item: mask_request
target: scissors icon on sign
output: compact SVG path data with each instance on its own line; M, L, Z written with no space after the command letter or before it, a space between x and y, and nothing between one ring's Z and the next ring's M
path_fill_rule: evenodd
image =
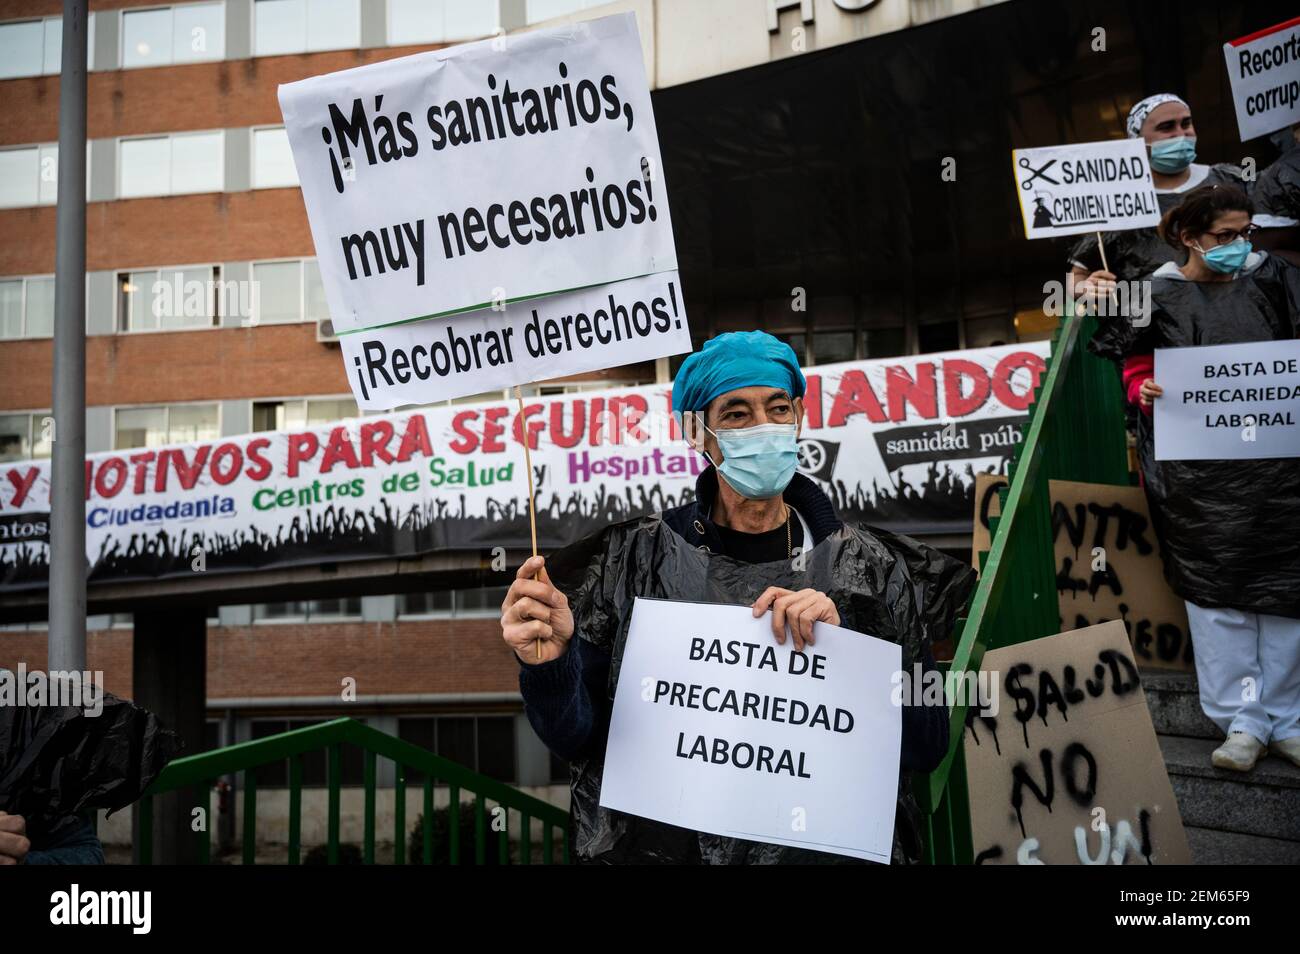
M1049 160L1039 169L1033 169L1028 158L1022 156L1018 162L1019 166L1032 172L1028 179L1022 183L1021 188L1028 192L1032 187L1032 183L1039 177L1050 183L1055 184L1061 184L1046 174L1046 170L1053 166L1057 160L1053 159Z

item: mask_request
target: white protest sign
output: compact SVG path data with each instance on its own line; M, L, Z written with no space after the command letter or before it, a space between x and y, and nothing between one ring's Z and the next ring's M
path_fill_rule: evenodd
M1155 452L1157 460L1220 460L1300 457L1300 339L1211 346L1159 349L1154 351L1154 379L1165 393L1154 401Z
M1058 237L1093 232L1153 227L1159 223L1160 214L1144 142L1132 139L1013 150L1013 169L1027 239Z
M652 107L634 14L628 13L375 63L280 86L279 99L304 197L332 320L340 332L497 305L676 269L677 264Z
M1234 101L1241 140L1245 141L1300 122L1300 16L1272 27L1225 43L1223 48Z
M510 305L503 311L486 310L362 331L341 337L344 363L359 409L386 410L402 405L429 403L441 400L692 350L678 274L674 271Z
M888 863L892 846L901 742L901 709L891 702L895 674L901 670L901 646L824 623L815 624L814 644L801 654L773 640L768 614L755 620L749 607L636 599L614 701L601 790L601 806L712 834L828 852Z

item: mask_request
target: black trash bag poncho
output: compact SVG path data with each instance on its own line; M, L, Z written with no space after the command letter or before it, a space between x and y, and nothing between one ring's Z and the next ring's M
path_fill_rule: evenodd
M1280 227L1277 220L1300 220L1300 144L1295 144L1260 175L1252 197L1256 208L1254 221L1262 227Z
M0 810L24 816L29 837L37 844L86 810L107 809L110 814L135 802L182 746L176 733L163 727L155 715L131 702L103 692L103 710L96 716L87 716L82 708L74 706L0 706Z
M1300 619L1300 458L1214 461L1205 460L1163 461L1155 460L1153 417L1138 414L1138 454L1155 530L1161 543L1166 578L1178 596L1197 604ZM1135 328L1127 322L1113 321L1100 328L1089 346L1094 353L1117 361L1157 349L1300 338L1300 270L1274 257L1255 252L1234 280L1221 282L1188 282L1174 266L1165 267L1153 278L1151 320L1147 327ZM1250 386L1251 378L1232 378L1222 382L1226 386ZM1290 413L1300 415L1300 402Z
M973 568L908 538L847 524L805 553L805 570L796 572L788 561L752 565L694 548L655 515L614 525L547 558L550 579L568 596L575 620L575 638L585 639L611 655L608 697L613 700L635 597L749 605L770 585L794 589L811 587L825 592L838 607L842 627L901 644L904 671L921 659L922 647L948 636L975 583ZM607 863L854 863L847 857L696 832L599 807L604 755L603 741L597 754L572 764L572 811L574 850L579 861ZM921 855L920 816L905 773L900 776L893 854L895 862L916 861Z

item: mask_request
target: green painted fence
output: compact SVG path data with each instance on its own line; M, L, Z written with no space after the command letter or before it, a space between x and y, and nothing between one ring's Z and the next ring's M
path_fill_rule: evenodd
M223 775L241 773L243 807L242 857L245 864L254 864L257 840L258 792L254 768L289 760L289 815L288 864L301 862L302 770L304 754L325 750L327 757L327 863L339 863L342 756L344 745L360 748L364 758L364 813L363 862L375 863L377 759L384 758L394 763L396 775L394 823L394 862L406 862L405 794L408 771L423 774L423 854L426 861L434 856L433 804L435 784L448 786L450 818L448 856L451 865L460 863L462 852L472 852L474 863L485 864L488 841L488 819L493 807L504 808L508 835L517 832L518 860L526 865L532 861L534 820L540 825L541 862L551 864L558 860L568 864L568 812L433 753L348 718L340 719L176 760L166 767L140 801L138 860L144 864L152 863L153 797L186 788L201 792L201 806L207 809L208 795ZM460 845L460 812L473 812L474 845ZM195 832L200 862L210 862L210 830ZM499 864L510 864L510 837L496 838Z
M991 519L991 547L981 558L981 576L965 619L960 621L950 673L978 672L985 651L1052 634L1059 630L1055 568L1048 482L1055 479L1114 484L1129 484L1122 395L1115 366L1088 353L1085 345L1095 328L1095 318L1070 315L1063 319L1053 338L1051 355L1010 469L1009 486L1000 489L1001 516ZM949 752L936 771L915 780L916 797L926 815L926 859L931 864L972 863L973 853L963 749L967 706L958 698L951 711Z

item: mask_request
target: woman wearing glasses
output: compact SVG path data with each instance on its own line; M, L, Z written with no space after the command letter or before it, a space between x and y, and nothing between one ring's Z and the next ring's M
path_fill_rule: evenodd
M1185 265L1164 264L1153 273L1150 322L1111 321L1093 338L1092 351L1123 363L1128 400L1140 406L1137 453L1170 587L1186 601L1203 710L1228 736L1211 758L1216 767L1248 772L1267 750L1300 766L1300 457L1229 461L1155 460L1152 403L1164 393L1152 376L1152 350L1300 338L1300 269L1251 247L1253 205L1245 194L1235 187L1219 185L1194 189L1179 206L1166 212L1159 226L1160 237L1186 257Z

